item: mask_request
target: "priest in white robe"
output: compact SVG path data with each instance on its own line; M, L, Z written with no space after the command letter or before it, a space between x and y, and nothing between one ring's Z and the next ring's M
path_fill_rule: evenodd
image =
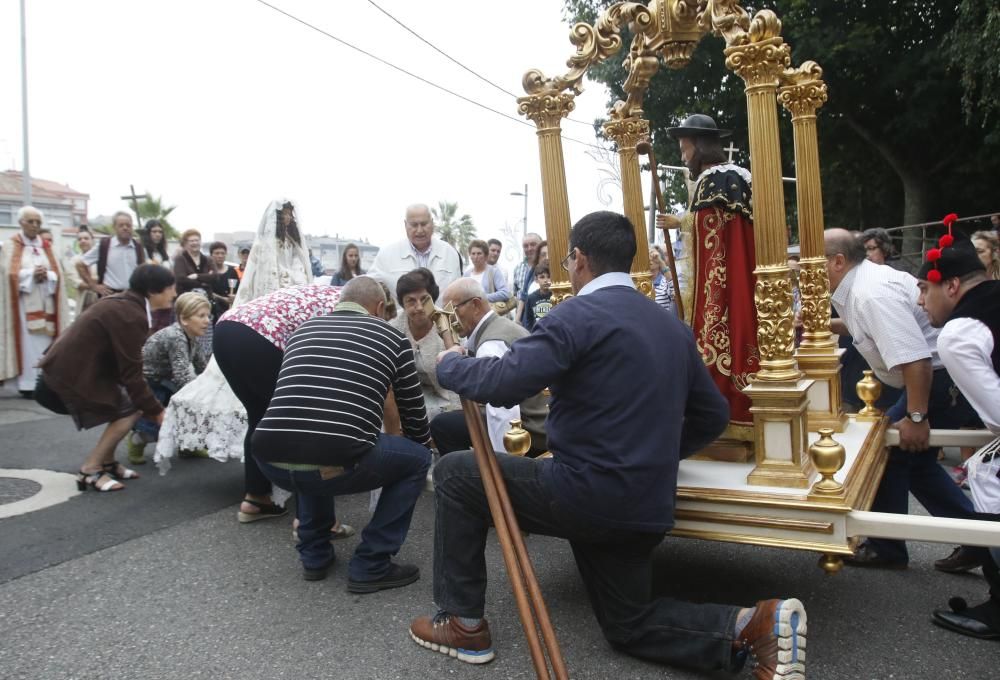
M3 322L3 343L6 349L0 376L2 380L17 379L17 388L25 398L32 396L37 376L37 364L43 354L69 321L64 282L52 247L38 235L43 223L42 212L27 205L18 211L18 221L22 230L6 242L3 251L3 270L6 276Z

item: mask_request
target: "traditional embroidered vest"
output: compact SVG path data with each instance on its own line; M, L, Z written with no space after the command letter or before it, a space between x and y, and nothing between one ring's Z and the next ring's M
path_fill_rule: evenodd
M98 269L98 283L103 284L107 266L107 262L112 239L117 237L109 236L101 239L98 252L99 256L97 265ZM145 254L142 245L136 240L132 238L132 243L136 253L136 264L139 265L143 264L145 260Z
M966 292L959 301L948 320L960 318L971 318L981 322L989 328L994 340L994 345L991 357L994 370L1000 375L1000 281L983 281Z
M544 426L548 411L547 404L543 393L539 393L522 401L519 405L523 427L532 435L532 448L547 449L547 439ZM515 340L529 335L528 331L521 326L494 314L486 322L477 334L473 354L477 352L479 347L487 341L498 340L502 342L509 348Z

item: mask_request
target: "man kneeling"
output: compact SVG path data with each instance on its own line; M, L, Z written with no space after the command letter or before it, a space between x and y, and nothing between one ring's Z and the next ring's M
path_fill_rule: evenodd
M381 497L349 565L348 592L365 593L408 585L420 578L417 566L391 562L405 539L417 499L424 486L430 462L428 423L411 347L405 336L382 320L386 299L380 284L370 277L356 277L344 287L334 313L305 321L288 340L272 401L252 437L252 451L264 474L276 485L297 494L298 546L306 580L322 580L335 559L329 533L335 522L334 496L382 488ZM405 437L382 434L383 408L390 385L394 391Z
M690 603L652 595L652 552L673 525L679 459L694 453L720 435L729 421L728 406L705 367L689 328L637 291L628 273L637 248L634 231L627 217L601 211L584 217L570 230L570 252L562 261L576 296L556 305L530 336L518 339L502 357L464 357L456 347L439 356L438 377L442 385L474 400L510 406L550 385L552 400L546 427L552 459L497 456L519 524L524 531L568 539L599 625L608 641L618 650L653 661L708 670L737 670L750 658L758 680L791 680L804 678L806 614L798 599L771 599L750 607ZM491 518L481 478L471 451L445 455L434 469L436 503L434 597L440 613L413 621L409 633L418 644L474 664L489 661L495 655L484 613L487 576L484 551Z

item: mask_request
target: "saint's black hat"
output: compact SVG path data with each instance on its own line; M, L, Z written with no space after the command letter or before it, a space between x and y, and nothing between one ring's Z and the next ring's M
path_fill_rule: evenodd
M715 137L721 139L731 136L731 130L723 130L718 128L715 122L710 116L703 114L693 114L682 121L680 126L666 129L668 135L675 139L686 137L700 136Z

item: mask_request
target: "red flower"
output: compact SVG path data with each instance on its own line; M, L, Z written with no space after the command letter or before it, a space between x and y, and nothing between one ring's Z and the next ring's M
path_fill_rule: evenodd
M935 270L928 271L927 276L927 280L932 283L940 283L942 276L939 270Z
M941 236L939 240L939 245L942 249L948 247L952 246L954 242L954 237L950 234L946 234Z
M941 221L950 229L951 226L958 218L957 214L953 213L948 213Z
M926 260L929 262L935 262L941 258L942 253L940 249L934 248L927 251Z

